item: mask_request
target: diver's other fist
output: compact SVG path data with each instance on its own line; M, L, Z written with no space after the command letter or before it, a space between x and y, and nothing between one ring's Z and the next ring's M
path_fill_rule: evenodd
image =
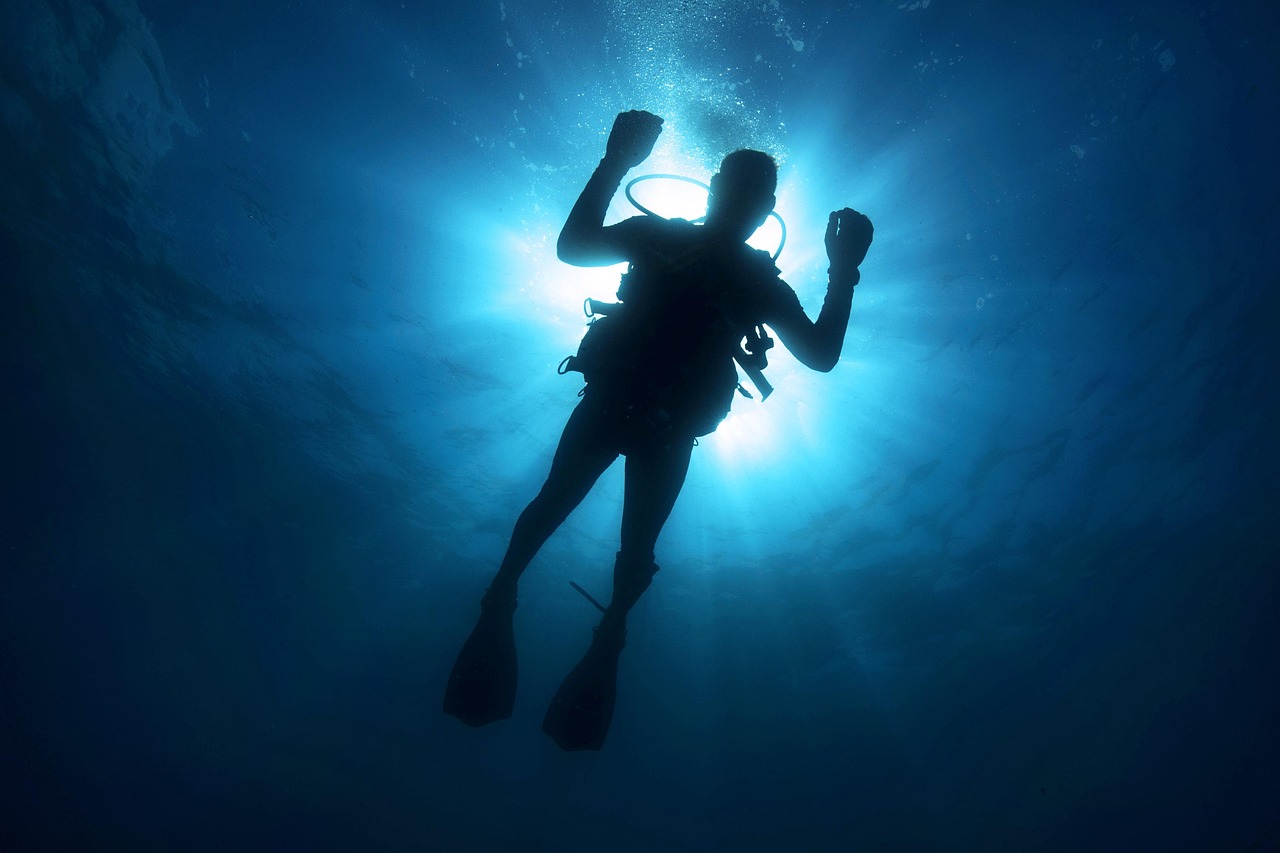
M868 217L850 208L845 208L830 214L825 236L825 243L832 270L833 276L848 274L859 266L865 257L873 238L873 225Z
M606 158L611 159L630 168L642 163L650 154L662 129L663 118L641 109L619 113L615 120L607 143Z

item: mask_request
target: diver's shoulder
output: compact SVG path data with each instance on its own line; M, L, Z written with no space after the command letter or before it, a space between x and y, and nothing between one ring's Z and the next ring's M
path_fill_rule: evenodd
M668 219L650 215L634 217L620 224L626 225L637 244L648 246L653 248L664 247L674 250L678 247L695 245L701 239L703 230L700 225L683 219Z
M701 228L696 224L687 220L679 219L668 219L654 215L637 215L626 219L616 224L614 228L623 229L633 233L657 236L665 236L696 235Z
M746 264L755 272L758 277L766 279L780 279L781 273L772 254L766 250L760 249L743 244L743 257Z
M653 227L655 231L671 237L691 238L700 236L703 230L700 224L681 218L648 217L653 221Z

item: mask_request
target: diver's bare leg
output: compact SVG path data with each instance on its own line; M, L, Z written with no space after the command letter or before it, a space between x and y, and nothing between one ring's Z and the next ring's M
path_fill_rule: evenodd
M661 443L639 449L629 454L626 461L621 546L615 565L613 597L605 615L605 621L617 620L620 624L625 622L625 616L648 587L658 568L654 561L654 550L657 539L672 510L686 478L694 439L671 437Z
M494 586L512 588L539 549L585 497L601 475L618 456L617 439L607 422L603 407L588 398L582 401L569 418L554 456L548 477L540 491L518 518L506 553L493 582Z
M652 552L658 535L669 515L686 477L693 439L686 442L670 442L631 450L627 456L622 545L615 564L613 598L594 634L589 649L558 689L543 720L543 730L564 750L599 750L606 738L613 714L619 657L626 640L625 616L644 592L657 569Z
M472 726L480 726L512 716L519 676L513 627L517 579L538 549L580 501L617 455L616 442L610 435L600 406L585 399L570 417L553 460L550 474L540 493L519 517L504 563L482 599L480 617L460 651L448 678L443 705L444 711Z

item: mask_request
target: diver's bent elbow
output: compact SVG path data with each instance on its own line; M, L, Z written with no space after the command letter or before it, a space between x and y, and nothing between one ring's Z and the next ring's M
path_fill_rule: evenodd
M607 266L627 260L622 254L599 241L592 239L583 239L577 236L567 239L563 237L558 241L556 253L559 260L570 265L580 267L594 267Z
M811 360L807 365L812 369L823 374L832 372L839 362L841 353L837 352L833 354L826 354L820 355Z
M562 234L557 242L556 253L559 260L567 264L578 266L582 266L585 253L580 243L572 239L568 239Z
M838 359L835 360L814 358L799 358L798 360L807 368L816 372L823 373L828 373L832 371L838 362Z
M600 257L600 248L597 241L590 236L567 230L562 232L558 239L556 251L558 259L567 264L580 267L588 267L599 266L603 263Z
M791 351L798 361L807 368L822 373L830 373L839 361L840 355L838 350L834 352L818 348L791 347Z

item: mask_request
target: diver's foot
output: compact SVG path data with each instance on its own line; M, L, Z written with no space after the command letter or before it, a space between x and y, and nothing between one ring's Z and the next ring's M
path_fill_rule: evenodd
M592 649L599 652L612 654L616 656L626 646L626 615L609 607L605 612L600 624L593 629Z
M518 677L518 670L513 627L513 615L517 605L515 584L494 582L481 600L481 615L459 654L449 677L443 704L444 711L470 726L479 726L510 717L513 711Z

